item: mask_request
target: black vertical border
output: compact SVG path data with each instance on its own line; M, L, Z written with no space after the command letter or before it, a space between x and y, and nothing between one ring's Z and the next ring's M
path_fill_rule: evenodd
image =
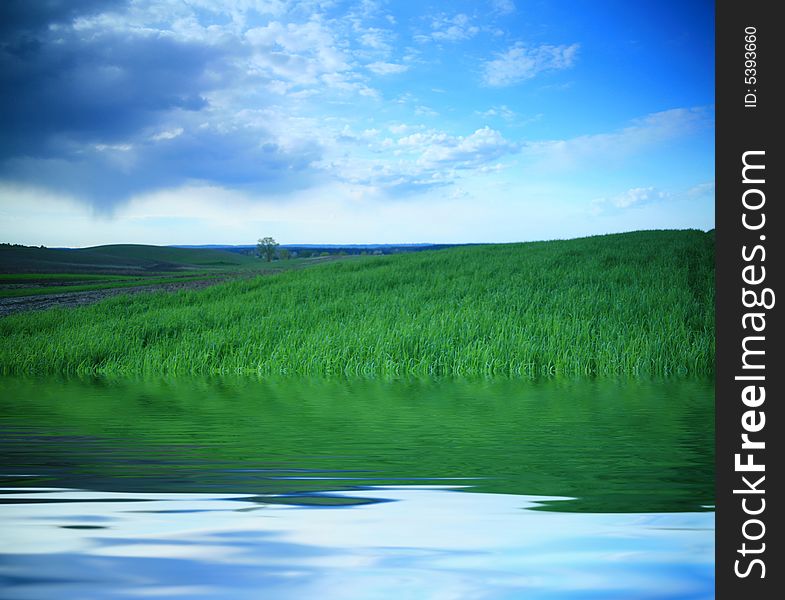
M785 30L774 14L780 3L765 1L718 1L716 5L716 302L717 336L716 381L716 598L723 600L785 598L785 538L782 534L780 512L785 510L782 494L785 473L782 469L785 431L782 412L785 365L781 353L783 331L781 314L785 303L785 290L780 284L782 278L785 226L782 215L784 170L782 146L784 101L783 92ZM766 414L765 428L756 437L765 441L766 449L756 452L755 462L765 462L765 473L737 473L734 466L735 454L748 452L741 449L742 415L747 408L741 401L741 390L750 383L734 380L741 373L742 338L753 333L742 328L742 317L746 310L742 305L743 269L742 247L762 243L766 246L766 280L758 288L769 287L778 295L775 306L766 312L765 349L766 400L761 408ZM742 193L751 186L742 184L742 154L749 150L765 150L765 184L761 188L765 193L766 226L753 233L742 226ZM745 521L754 517L744 514L741 502L744 496L733 491L743 487L742 475L754 480L765 474L765 495L766 509L759 517L766 525L765 536L755 543L745 540L742 531ZM746 579L735 574L736 560L745 560L739 551L745 541L750 548L765 543L767 548L760 556L766 564L765 578L760 578L760 569L756 567ZM745 83L745 27L756 27L756 85ZM745 107L745 96L752 89L756 96L756 108ZM742 571L754 556L748 554ZM760 234L767 236L761 243Z

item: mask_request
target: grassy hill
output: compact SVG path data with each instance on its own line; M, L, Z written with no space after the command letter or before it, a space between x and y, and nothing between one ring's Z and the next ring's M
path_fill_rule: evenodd
M78 252L98 256L105 257L111 261L131 260L143 264L163 264L174 265L181 268L194 267L200 268L214 266L222 267L227 266L240 266L259 263L258 258L218 249L198 249L126 244L127 245L107 245L76 250Z
M141 273L155 271L178 271L216 267L241 267L259 263L252 257L222 250L177 248L172 247L128 244L129 245L109 245L75 249L57 249L4 245L0 246L0 273Z
M409 374L532 376L545 373L579 374L712 373L714 358L714 234L691 230L638 232L561 241L464 247L335 263L269 277L234 281L202 291L115 298L90 307L16 315L0 320L0 367L6 372L340 374L362 375Z

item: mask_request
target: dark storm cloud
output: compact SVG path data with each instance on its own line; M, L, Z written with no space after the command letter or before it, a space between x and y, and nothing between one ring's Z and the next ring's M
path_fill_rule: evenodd
M218 184L248 191L267 193L285 192L306 187L313 183L314 171L310 163L320 157L320 147L306 144L293 149L282 148L262 129L222 132L196 128L193 133L183 133L172 139L146 140L128 147L84 148L80 146L63 147L46 158L15 157L5 162L5 172L12 180L64 191L90 201L98 212L110 212L118 203L132 194L156 188L177 186L185 183Z
M65 136L69 139L107 143L115 142L157 122L163 112L175 109L200 110L208 104L201 94L206 88L204 72L212 57L205 47L172 40L158 35L141 36L122 33L108 33L81 39L72 34L55 42L50 40L21 55L5 51L0 58L0 126L5 134L0 156L24 154L30 156L49 155L53 150L49 143L54 136Z
M74 19L102 10L122 8L122 2L2 2L3 33L0 49L0 178L48 187L87 199L99 208L110 207L133 193L164 185L171 186L194 180L220 184L254 186L272 191L304 185L306 167L319 156L317 146L284 150L265 129L225 126L211 109L206 94L238 84L244 75L234 66L246 50L235 38L212 44L175 38L171 33L118 27L74 27ZM159 137L160 132L179 128L181 133L171 138Z
M124 2L49 0L38 2L13 1L0 3L0 13L3 18L3 36L0 48L0 125L4 135L0 148L0 157L24 155L45 157L53 151L49 143L53 137L111 143L157 121L162 112L174 109L199 110L208 104L201 94L208 88L204 75L207 68L222 57L203 45L178 41L159 33L89 29L82 31L73 28L73 19L123 7Z
M34 34L52 24L72 22L77 17L118 9L127 4L127 0L3 0L0 4L0 34L3 40L23 38Z

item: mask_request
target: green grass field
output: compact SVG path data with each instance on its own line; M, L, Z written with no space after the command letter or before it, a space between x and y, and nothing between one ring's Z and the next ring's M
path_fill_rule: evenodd
M222 284L205 290L120 296L89 307L13 315L0 320L0 368L7 373L85 373L128 374L223 373L284 374L534 376L545 374L711 374L714 362L714 234L691 230L639 232L560 241L455 248L385 257L372 257Z

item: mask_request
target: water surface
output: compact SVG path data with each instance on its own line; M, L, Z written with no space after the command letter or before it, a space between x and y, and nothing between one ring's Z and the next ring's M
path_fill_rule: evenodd
M315 595L332 598L713 598L713 390L711 382L694 380L388 381L202 379L196 380L0 378L0 526L4 543L0 552L1 596L12 598L128 598L143 595L195 598L299 598Z

